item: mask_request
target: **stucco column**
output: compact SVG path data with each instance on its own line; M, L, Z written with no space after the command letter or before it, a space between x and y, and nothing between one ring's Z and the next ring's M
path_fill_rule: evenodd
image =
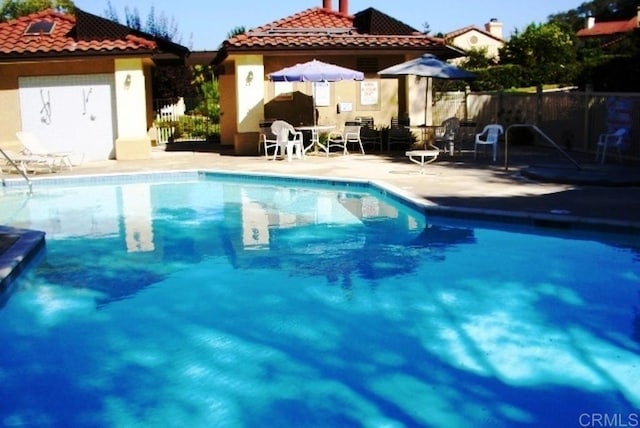
M244 55L237 57L235 74L236 92L237 130L234 140L235 153L239 155L257 155L259 123L264 117L265 81L263 59L262 55Z
M143 63L141 59L115 59L115 87L117 118L117 137L115 143L116 160L134 159L146 159L151 157L151 142L147 134L146 123L146 89Z

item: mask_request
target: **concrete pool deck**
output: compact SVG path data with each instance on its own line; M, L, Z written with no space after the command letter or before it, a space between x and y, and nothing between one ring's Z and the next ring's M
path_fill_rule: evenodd
M420 166L410 162L403 152L389 154L383 153L321 156L312 154L303 160L273 160L255 156L234 156L222 145L217 150L205 152L153 150L151 160L87 162L72 169L50 174L31 176L35 191L39 178L187 170L210 170L234 172L366 180L390 186L437 209L464 215L497 218L513 217L585 225L595 230L640 234L640 165L628 162L620 164L614 158L604 165L594 164L590 156L584 155L580 161L584 169L578 170L565 160L549 162L549 153L513 152L508 170L501 161L494 163L485 156L474 161L472 152L467 151L451 156L442 154L436 162L425 166L424 174L419 174ZM1 180L23 180L17 173L0 175ZM0 239L14 239L13 234L4 234L0 232Z
M436 162L426 166L423 174L418 174L420 167L408 161L404 153L351 154L347 156L333 154L329 157L312 155L303 160L273 160L255 156L235 156L222 150L215 152L172 152L156 149L149 160L87 162L68 171L32 177L36 187L39 177L187 170L215 170L235 172L355 179L380 182L390 185L440 206L541 214L560 213L605 223L609 222L629 225L640 229L640 164L619 163L613 159L605 165L594 164L590 156L579 159L584 170L579 171L569 163L557 161L552 163L540 153L514 154L507 172L501 160L495 163L486 158L473 159L472 151L450 156L442 154ZM15 174L6 175L2 178L21 179Z
M351 154L347 156L333 154L329 157L312 155L303 160L273 160L255 156L236 156L223 149L216 152L167 151L156 149L148 160L86 162L72 169L50 174L31 176L35 188L39 178L103 174L187 170L215 170L235 172L356 179L386 183L439 206L540 214L558 214L590 219L597 222L627 224L633 228L640 228L640 164L620 164L613 159L605 165L594 165L591 158L579 159L584 168L581 172L567 162L544 163L547 159L536 153L518 156L513 155L507 172L500 158L495 164L486 158L473 159L472 151L450 156L442 154L436 162L426 166L423 174L418 174L420 167L412 163L401 153ZM22 180L18 175L4 173L0 178L8 180Z

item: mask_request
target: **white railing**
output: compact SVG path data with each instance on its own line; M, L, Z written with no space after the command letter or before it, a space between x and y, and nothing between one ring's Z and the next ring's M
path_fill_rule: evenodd
M33 194L32 189L32 183L31 181L22 168L21 168L4 152L0 147L0 152L8 162L9 164L13 166L16 170L26 181L28 185L29 191L29 195Z
M166 105L157 110L155 121L157 134L157 140L158 144L164 144L168 143L176 131L175 126L163 126L162 124L165 123L169 124L178 122L179 118L185 115L186 108L185 105L184 100L181 96L176 103Z

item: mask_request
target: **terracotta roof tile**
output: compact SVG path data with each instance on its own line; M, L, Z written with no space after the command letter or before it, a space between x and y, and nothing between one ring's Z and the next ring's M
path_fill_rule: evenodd
M638 27L637 16L625 21L596 22L592 28L586 28L582 29L577 32L577 37L591 37L608 36L632 31Z
M79 37L76 25L76 16L63 14L51 9L10 20L0 24L0 58L33 56L38 55L45 56L53 54L76 54L81 53L94 54L108 52L151 52L157 48L157 43L152 39L147 39L136 34L132 31L117 38L103 37L106 36L92 38L86 37ZM54 26L49 34L27 35L25 31L30 23L40 21L53 22ZM94 17L102 21L111 22L102 18ZM92 17L93 15L85 14Z
M445 57L461 56L456 49L446 46L444 40L426 35L399 21L371 8L351 16L319 7L315 7L253 29L224 41L221 49L222 53L229 52L274 49L294 50L315 49L411 49L423 51L436 48Z
M353 28L352 17L340 13L335 11L331 11L318 7L314 7L306 10L273 22L257 28L253 31L258 32L278 29L305 28L303 29L320 28Z

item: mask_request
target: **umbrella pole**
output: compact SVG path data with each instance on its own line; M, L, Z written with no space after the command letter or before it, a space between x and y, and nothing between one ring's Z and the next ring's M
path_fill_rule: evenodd
M429 126L433 125L432 109L433 101L433 77L427 77L426 89L427 93L426 95L425 116L425 125Z
M427 108L429 100L428 89L429 85L428 84L428 78L426 78L427 80L425 83L425 98L424 115L424 119L423 124L426 125L427 125Z
M317 126L316 111L316 99L315 101L316 93L316 83L312 81L312 105L313 125L314 129L312 129L311 135L311 139L314 146L314 154L317 155L318 153L319 134L317 129L315 127Z

